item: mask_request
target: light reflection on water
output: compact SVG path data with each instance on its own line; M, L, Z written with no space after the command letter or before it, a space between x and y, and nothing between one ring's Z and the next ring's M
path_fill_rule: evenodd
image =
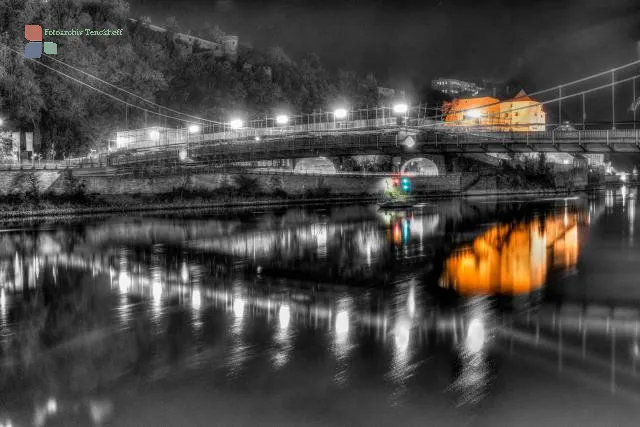
M631 237L635 220L636 189L605 194L604 204L596 200L563 202L542 208L531 208L525 217L502 212L485 203L486 212L461 206L433 211L383 214L365 209L352 216L347 209L305 222L293 217L274 226L245 224L219 219L122 221L88 224L72 245L54 238L65 233L46 235L47 247L60 248L60 253L36 256L19 247L0 261L0 330L12 332L11 307L20 307L24 273L33 278L31 288L61 289L55 283L66 286L65 292L86 292L113 311L113 318L96 319L104 326L119 325L125 330L137 330L140 319L148 318L155 327L137 335L135 347L148 346L148 351L137 350L121 368L126 373L130 362L156 371L156 378L186 366L220 372L232 383L270 376L270 372L296 372L307 363L306 350L331 368L331 383L344 389L362 383L360 370L368 371L374 364L385 363L384 374L369 374L385 381L390 406L404 405L432 362L444 358L451 367L453 377L438 390L456 393L458 405L476 405L490 392L497 374L491 353L500 348L498 320L503 314L488 297L530 297L535 311L546 291L546 285L555 272L578 269L588 227L599 226L602 215L618 215L621 208ZM517 330L528 339L539 338L529 321ZM489 227L481 226L499 214L504 219ZM95 283L90 288L84 274L95 276ZM264 266L266 274L255 276L257 266ZM97 293L101 286L110 287L112 292ZM30 237L19 233L14 240L23 241ZM464 299L449 303L451 294ZM266 358L270 371L259 362Z

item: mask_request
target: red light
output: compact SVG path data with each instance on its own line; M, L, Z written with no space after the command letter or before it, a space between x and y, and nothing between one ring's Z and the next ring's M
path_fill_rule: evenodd
M393 236L394 242L398 245L402 243L402 235L399 221L394 224L393 231Z
M400 181L399 179L395 178L393 180L393 184L395 185L399 185Z

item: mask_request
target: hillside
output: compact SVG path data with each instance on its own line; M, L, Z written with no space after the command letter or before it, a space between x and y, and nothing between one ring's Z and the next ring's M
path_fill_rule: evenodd
M47 152L53 146L59 156L85 153L91 148L102 147L114 130L152 125L179 126L180 122L169 117L158 117L154 112L172 116L177 114L147 104L133 96L119 91L78 71L81 70L140 97L179 111L214 120L227 121L231 115L241 114L248 118L272 115L277 111L304 112L330 108L338 102L346 102L353 107L374 105L378 102L377 83L373 76L361 77L352 72L342 71L331 73L324 68L319 58L313 54L294 60L279 48L261 51L241 46L233 59L204 49L186 49L183 43L172 36L171 25L168 32L151 31L141 22L129 22L129 6L125 0L53 0L46 2L35 0L0 0L0 41L20 53L24 47L24 22L39 23L43 28L58 29L87 28L124 29L122 36L102 37L80 36L47 38L58 44L58 55L50 57L43 55L39 62L24 60L21 55L3 49L0 67L0 104L7 127L34 132L35 146L41 152ZM93 86L130 104L130 106L87 88L72 78ZM195 33L202 38L212 32L201 31ZM147 108L149 112L142 111L135 106Z

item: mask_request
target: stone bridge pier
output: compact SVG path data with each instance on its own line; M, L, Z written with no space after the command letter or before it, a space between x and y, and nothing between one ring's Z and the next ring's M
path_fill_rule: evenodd
M376 163L383 168L382 172L408 173L412 172L417 174L434 176L443 175L450 171L448 170L445 155L435 154L409 153L397 156L376 156L378 155L360 156L320 157L293 159L286 161L286 168L299 171L333 173L339 171L355 169L357 171L366 164Z
M422 154L418 153L414 154L408 153L401 156L394 156L392 164L393 166L393 172L404 173L412 172L427 175L443 175L447 173L445 155L435 154Z

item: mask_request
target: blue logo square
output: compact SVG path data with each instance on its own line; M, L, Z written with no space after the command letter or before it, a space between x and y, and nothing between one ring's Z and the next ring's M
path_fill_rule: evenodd
M42 42L30 42L25 45L24 52L25 59L26 58L32 58L30 59L40 58L42 54Z

